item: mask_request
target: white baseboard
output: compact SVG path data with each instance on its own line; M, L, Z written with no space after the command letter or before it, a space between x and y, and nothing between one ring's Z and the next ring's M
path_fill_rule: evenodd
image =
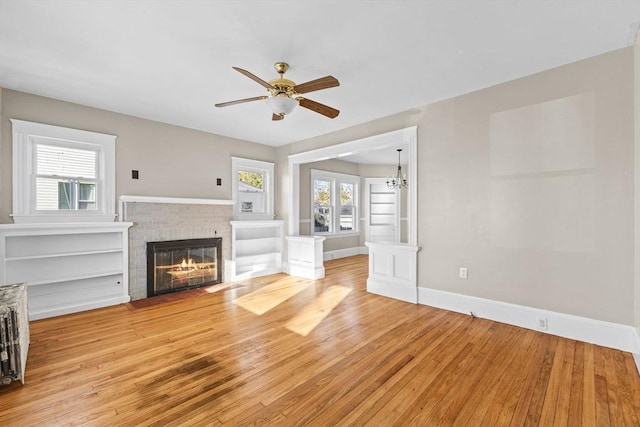
M426 288L418 287L418 303L465 314L473 312L474 316L554 335L595 344L633 353L637 364L640 370L640 340L637 330L631 326L624 325L518 305ZM538 318L546 319L547 329L543 331L537 327Z
M368 254L368 248L363 246L364 247L355 247L343 249L332 251L328 251L323 253L323 259L324 261L341 258L364 254Z
M367 280L367 292L412 303L416 303L416 286L403 286L403 284L392 283L387 280L382 280L370 277Z
M638 369L638 373L640 376L640 354L634 353L632 353L636 365L637 371Z

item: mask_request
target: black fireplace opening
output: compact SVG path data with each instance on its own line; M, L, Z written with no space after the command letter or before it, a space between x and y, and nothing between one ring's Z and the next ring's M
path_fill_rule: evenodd
M147 242L147 297L196 288L222 282L222 238L203 238L201 239L193 239L153 242Z

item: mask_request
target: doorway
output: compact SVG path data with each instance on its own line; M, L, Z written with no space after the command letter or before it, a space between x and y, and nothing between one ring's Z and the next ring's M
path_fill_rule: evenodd
M407 157L409 187L406 191L407 219L406 231L407 239L406 243L413 246L417 246L417 125L398 130L318 149L291 155L289 157L289 183L290 187L288 233L291 236L300 236L300 165L307 163L331 159L336 159L373 150L390 149L402 144L405 148Z

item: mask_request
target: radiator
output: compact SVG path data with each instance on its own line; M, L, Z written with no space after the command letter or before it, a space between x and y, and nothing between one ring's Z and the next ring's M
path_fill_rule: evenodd
M30 338L29 332L26 284L0 285L0 385L6 385L18 380L24 385L24 375L27 355Z

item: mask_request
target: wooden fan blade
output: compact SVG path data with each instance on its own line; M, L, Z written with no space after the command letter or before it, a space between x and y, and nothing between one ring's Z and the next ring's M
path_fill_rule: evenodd
M276 113L272 114L272 120L275 121L283 120L285 115L275 114Z
M215 104L215 107L224 107L238 104L243 103L261 100L267 99L269 97L267 96L257 96L259 97L255 97L243 99L232 101L221 103Z
M301 94L333 87L339 86L339 81L332 76L327 76L321 78L297 85L294 88L295 92Z
M303 107L325 116L333 119L339 115L339 110L333 108L309 99L302 98L298 98L299 102L299 105Z
M231 67L235 70L255 81L264 87L268 89L275 89L275 87L251 73L251 72L245 70L237 67Z

